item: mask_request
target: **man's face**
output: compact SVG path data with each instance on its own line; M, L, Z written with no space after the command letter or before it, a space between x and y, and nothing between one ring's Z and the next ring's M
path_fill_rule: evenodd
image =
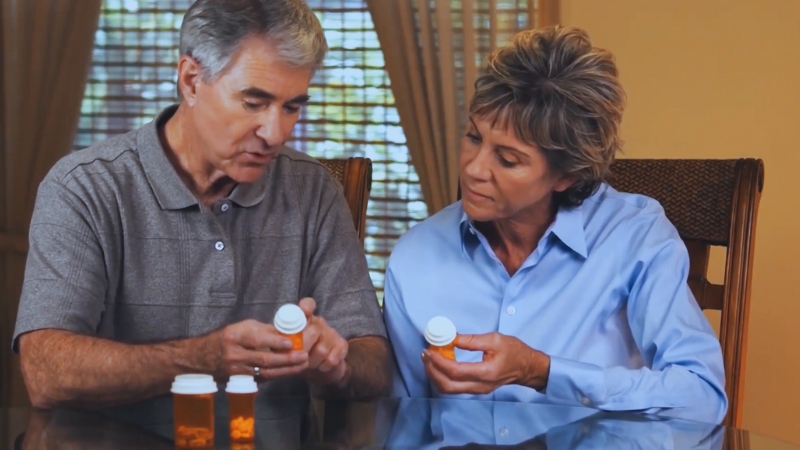
M267 39L260 37L251 37L245 39L224 72L213 82L207 83L200 81L196 83L192 109L196 149L204 161L238 183L249 183L257 180L288 139L298 118L300 109L308 100L307 93L313 69L309 67L298 68L289 66L280 59L276 49Z

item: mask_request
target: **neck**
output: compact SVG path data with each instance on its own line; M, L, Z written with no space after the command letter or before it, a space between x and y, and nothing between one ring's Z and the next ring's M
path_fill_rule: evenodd
M206 206L211 207L218 200L228 196L237 183L213 165L209 160L203 157L202 144L194 138L197 134L194 129L194 123L184 103L181 104L174 115L166 121L163 127L159 127L159 136L166 155L181 179L195 196Z
M540 205L536 205L521 213L509 218L500 219L480 224L481 229L498 257L512 276L536 248L547 229L555 218L557 210L551 200L549 199Z

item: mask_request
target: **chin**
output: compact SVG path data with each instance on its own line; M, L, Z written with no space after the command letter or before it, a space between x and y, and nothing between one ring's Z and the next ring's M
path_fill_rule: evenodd
M227 173L228 176L236 182L242 184L246 184L255 182L260 179L268 166L245 166L243 167L237 167Z
M479 206L466 201L462 201L462 207L467 216L471 221L482 222L488 222L497 219L499 215L493 208L488 208L484 206Z

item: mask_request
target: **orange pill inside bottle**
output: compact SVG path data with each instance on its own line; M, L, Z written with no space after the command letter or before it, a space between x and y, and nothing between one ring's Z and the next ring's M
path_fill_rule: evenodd
M255 400L258 390L256 383L252 376L244 375L236 375L231 376L226 388L229 406L230 430L230 441L233 443L246 443L253 442L255 431Z
M210 448L214 446L214 395L217 391L216 383L211 375L199 374L177 375L172 385L173 400L175 445L180 448Z

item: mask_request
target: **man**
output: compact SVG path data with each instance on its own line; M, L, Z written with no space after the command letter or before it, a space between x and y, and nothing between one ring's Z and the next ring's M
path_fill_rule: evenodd
M13 345L20 352L23 375L34 407L98 407L124 405L168 394L171 381L180 373L210 373L223 382L232 374L252 374L284 395L296 395L307 384L320 395L352 397L380 396L390 388L389 347L365 260L340 189L323 165L284 146L306 100L311 76L328 49L320 23L303 0L199 0L188 10L181 28L181 52L177 80L181 102L161 112L151 124L63 158L41 183L30 229L30 248ZM309 318L304 351L291 351L291 343L270 325L279 305L297 302Z

